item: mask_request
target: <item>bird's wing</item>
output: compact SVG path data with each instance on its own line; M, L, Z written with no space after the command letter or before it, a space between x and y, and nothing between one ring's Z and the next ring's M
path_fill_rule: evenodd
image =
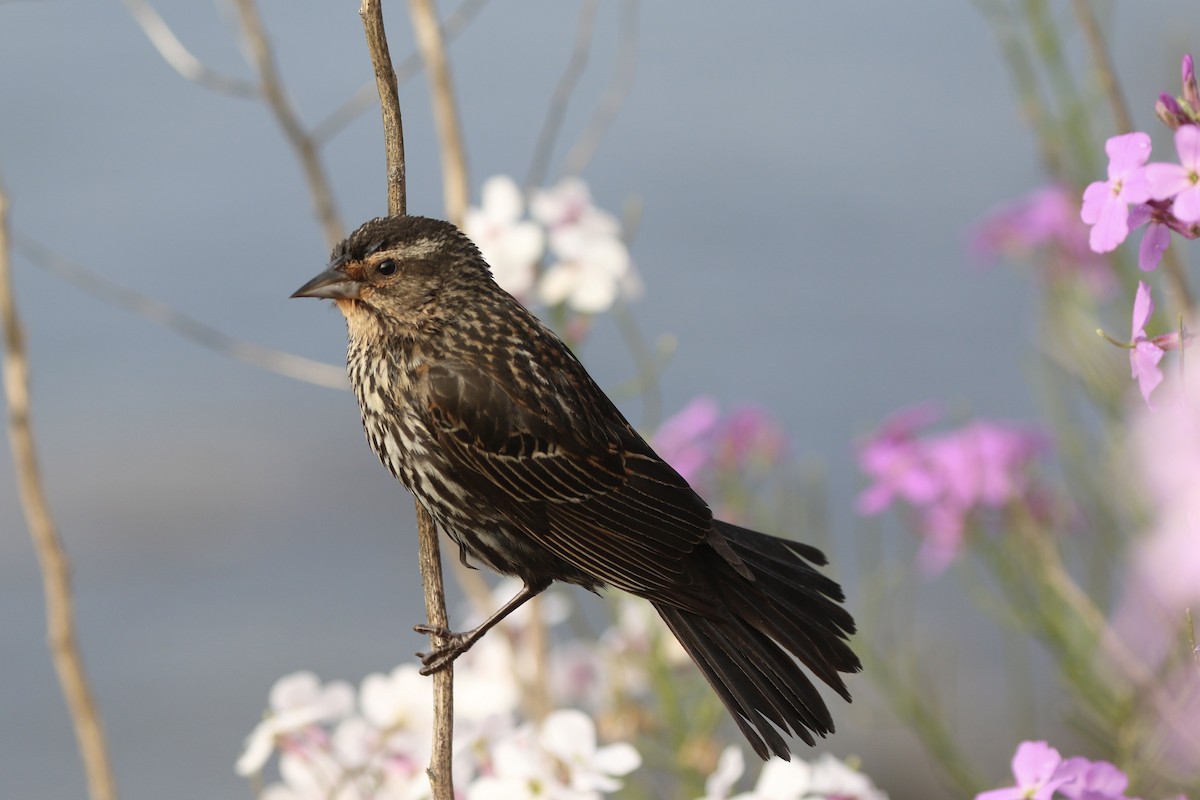
M692 582L690 554L699 543L714 536L711 511L680 475L656 455L580 368L578 373L550 373L551 387L536 394L548 404L535 408L505 384L511 373L498 375L481 366L442 361L429 366L427 376L430 393L429 418L446 455L454 462L458 479L503 509L530 537L553 554L612 586L697 611L711 610L711 600L699 585L688 591ZM582 373L586 386L570 380Z

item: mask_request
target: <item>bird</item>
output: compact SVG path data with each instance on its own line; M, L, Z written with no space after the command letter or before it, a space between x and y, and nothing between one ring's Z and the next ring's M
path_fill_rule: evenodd
M327 267L291 296L331 299L344 316L348 330L347 369L370 447L393 476L410 490L471 568L479 564L524 582L520 591L477 628L460 632L419 624L416 632L444 636L444 644L420 655L423 675L444 669L508 614L558 581L591 590L619 589L649 601L706 678L759 758L791 758L786 734L810 744L835 731L831 712L802 665L847 701L852 699L841 675L862 669L848 641L856 627L839 584L816 568L827 564L820 549L715 519L709 506L634 428L558 335L497 284L477 246L450 221L407 215L372 218L334 247Z

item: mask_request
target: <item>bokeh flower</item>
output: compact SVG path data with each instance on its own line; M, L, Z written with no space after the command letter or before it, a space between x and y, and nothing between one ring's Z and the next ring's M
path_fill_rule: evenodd
M548 305L566 304L576 311L593 315L608 310L620 295L631 296L638 294L639 286L629 252L620 235L620 225L614 216L593 205L587 184L577 177L568 177L555 186L535 192L531 205L531 215L548 230L549 248L555 259L543 274L537 288L539 298Z
M1059 184L1040 188L992 210L971 229L968 250L975 259L989 264L1001 258L1017 261L1032 261L1038 265L1038 276L1054 282L1077 277L1098 296L1107 295L1114 284L1112 270L1107 260L1089 247L1089 229L1080 219L1077 196L1073 190Z
M495 280L504 289L519 299L527 297L533 287L536 276L536 267L544 251L544 233L538 225L528 220L522 220L524 202L517 184L508 176L496 175L484 182L481 192L481 206L471 206L465 214L463 230L472 239L491 268Z
M879 432L865 440L858 448L858 465L872 482L859 495L856 503L859 514L876 515L898 500L903 500L918 512L918 533L923 537L918 562L927 575L939 575L957 556L962 547L967 521L978 510L1003 510L1009 503L1022 502L1032 505L1035 493L1028 474L1035 457L1045 451L1049 443L1043 433L1002 421L976 420L949 432L917 436L917 430L935 420L938 412L928 404L899 412L884 422Z
M313 672L301 671L286 675L277 680L270 691L268 713L247 738L243 752L236 764L237 773L245 777L261 770L278 741L289 736L307 734L320 723L341 719L353 711L354 689L344 682L335 681L323 686Z

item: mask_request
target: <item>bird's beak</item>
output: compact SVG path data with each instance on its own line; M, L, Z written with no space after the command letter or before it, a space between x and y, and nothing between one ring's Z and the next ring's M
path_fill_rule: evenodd
M349 277L348 273L335 269L329 269L319 274L306 283L292 294L292 298L306 297L332 299L359 299L362 285Z

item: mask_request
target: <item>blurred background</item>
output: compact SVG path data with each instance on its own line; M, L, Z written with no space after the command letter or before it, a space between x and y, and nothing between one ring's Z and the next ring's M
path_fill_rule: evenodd
M993 206L1042 185L1035 143L1021 120L987 4L916 1L900 4L644 4L638 8L634 76L626 100L585 174L597 204L618 212L633 201L642 211L632 250L645 290L631 310L647 338L672 337L676 350L661 378L663 413L673 413L698 394L763 405L779 419L801 464L819 466L828 484L828 547L855 608L861 549L879 546L907 564L916 547L902 531L861 530L851 506L862 481L853 463L853 443L895 408L935 398L957 412L1036 421L1034 291L1027 274L975 264L966 255L967 229ZM407 659L425 643L410 628L423 618L411 500L367 450L352 395L280 377L222 355L78 289L17 253L14 270L33 372L34 416L47 486L73 565L84 651L125 798L247 796L232 766L275 678L300 667L353 682ZM207 90L167 66L121 4L55 0L0 2L0 173L11 198L13 231L106 278L145 293L236 338L341 365L345 328L336 311L287 295L323 267L328 251L295 158L263 105ZM474 189L494 173L525 177L555 87L571 54L580 4L556 0L486 4L449 47ZM0 459L0 797L75 798L84 791L71 730L46 651L41 586L7 458ZM955 729L1002 775L1020 731L1005 726L1006 697L995 689L997 652L950 576L932 585L913 627L944 687ZM287 86L305 124L314 125L372 78L355 3L265 0L260 7ZM1178 55L1197 45L1195 7L1185 0L1098 5L1138 129L1155 130L1151 99L1178 86ZM894 798L944 796L917 745L861 676L827 749L860 756L864 767ZM379 114L371 107L321 150L347 227L386 210ZM156 7L191 52L212 69L253 81L224 5L162 0ZM442 214L439 159L424 75L402 84L411 213ZM580 133L620 63L618 3L600 4L590 57L566 116L557 159ZM635 369L613 323L601 317L581 356L604 387L619 387ZM414 50L404 3L385 3L395 60ZM644 421L641 401L620 399L633 422ZM1060 3L1068 44L1083 50ZM1112 370L1126 370L1124 352L1112 349Z

